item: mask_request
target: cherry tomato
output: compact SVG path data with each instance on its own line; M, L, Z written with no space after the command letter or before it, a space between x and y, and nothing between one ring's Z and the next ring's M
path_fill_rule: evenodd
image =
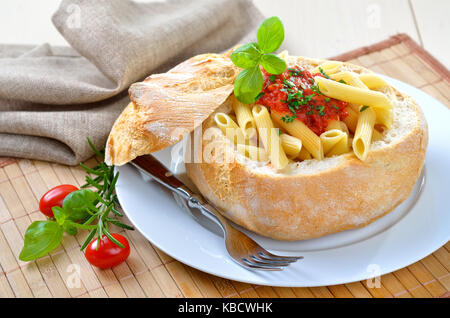
M67 184L63 184L65 185L60 185L53 188L44 194L40 200L39 207L40 211L47 216L53 218L54 216L52 211L52 207L57 206L62 207L63 199L70 193L80 189L75 186Z
M97 250L98 239L93 240L87 247L85 252L85 256L89 263L97 267L105 269L106 268L110 268L118 265L125 261L128 257L130 253L130 247L127 239L121 235L113 232L112 236L122 244L124 247L123 249L114 243L104 234L102 242L101 239Z

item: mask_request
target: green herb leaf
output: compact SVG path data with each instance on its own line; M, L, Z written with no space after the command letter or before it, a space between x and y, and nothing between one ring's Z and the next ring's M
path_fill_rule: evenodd
M94 209L97 202L99 198L98 194L89 189L81 189L71 193L67 195L63 202L63 208L66 214L66 218L74 221L78 220L82 220L91 215L90 214L89 211Z
M53 208L52 206L52 211L56 220L59 225L62 225L64 222L66 218L66 214L64 209L58 206L54 206Z
M281 45L284 39L284 27L281 21L278 17L274 16L269 18L262 22L257 32L257 39L260 50L264 53L270 53L276 51Z
M86 238L84 243L83 244L80 249L81 251L85 249L88 244L89 244L96 233L97 232L97 228L93 230L92 230Z
M63 225L63 227L64 231L73 236L77 235L78 230L77 229L73 224L77 224L71 221L66 221Z
M320 72L325 78L330 79L330 77L325 73L321 67L319 67L319 70Z
M258 43L253 42L241 46L235 50L233 52L230 57L233 63L237 66L244 69L253 67L259 63L260 58L262 54L258 47Z
M97 156L103 160L104 159L104 155L101 151L97 150L97 149L93 143L90 139L91 138L87 137L87 140L90 147L94 152Z
M369 108L369 106L365 105L364 106L360 108L360 112L362 112Z
M133 227L132 227L117 220L109 218L107 218L107 221L119 227L129 230L134 230Z
M105 234L113 243L122 248L125 248L123 244L121 243L116 239L105 229L104 234L105 232Z
M321 95L319 94L323 94L320 92L320 90L317 84L312 84L314 85L310 85L312 86L310 87L312 91L316 92L314 93Z
M294 83L289 80L286 79L283 81L284 85L285 85L290 88L294 88L296 87Z
M133 230L133 228L114 219L108 216L111 211L118 216L124 216L121 212L117 210L118 201L117 195L113 193L115 185L118 179L119 173L114 173L114 166L110 167L101 161L96 167L91 168L81 165L87 172L98 176L93 179L88 176L86 178L87 184L82 187L93 186L96 188L96 192L89 189L83 189L73 192L66 196L61 208L57 206L51 207L56 220L42 221L33 222L28 228L25 234L24 246L19 257L23 261L30 261L36 259L45 255L57 247L60 243L64 231L72 235L76 235L79 229L91 231L80 249L83 250L97 233L102 237L102 233L109 234L108 229L108 221L128 230ZM98 151L88 137L88 143L97 155L102 158L104 151ZM115 239L114 243L123 248L123 245ZM76 221L82 221L78 224Z
M275 74L277 75L283 73L287 66L285 60L274 54L264 54L261 58L261 64L265 70L271 74Z
M235 81L234 88L234 93L237 99L243 103L248 104L254 103L263 86L264 81L260 70L258 65L241 71L238 75Z
M231 59L236 66L244 69L238 75L234 84L234 94L237 99L243 103L249 104L254 103L262 89L264 81L262 75L259 64L261 63L267 72L271 74L281 74L286 68L286 64L284 60L271 53L279 48L284 39L284 28L281 20L277 17L272 17L265 20L260 26L257 33L257 37L258 43L249 43L238 48L231 55ZM85 168L88 172L92 172Z
M25 234L24 242L24 246L18 258L23 261L31 261L43 256L47 254L53 250L58 247L61 241L63 233L63 229L57 222L53 221L34 221L28 228Z
M255 100L257 100L261 98L264 94L264 92L261 92L256 96Z

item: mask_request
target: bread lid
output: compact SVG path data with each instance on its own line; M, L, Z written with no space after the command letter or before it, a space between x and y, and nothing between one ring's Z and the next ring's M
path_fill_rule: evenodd
M138 156L147 154L161 150L176 143L198 126L227 99L233 90L234 81L239 71L229 58L230 52L223 54L204 54L192 57L178 65L166 73L151 75L142 82L135 83L130 87L129 92L131 101L118 118L114 124L107 141L105 153L105 162L110 165L122 165L132 160Z

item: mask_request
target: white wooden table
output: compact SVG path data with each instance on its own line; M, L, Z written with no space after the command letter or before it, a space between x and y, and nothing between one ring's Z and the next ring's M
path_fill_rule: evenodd
M292 54L316 57L329 57L385 39L391 35L398 33L406 33L427 50L450 69L450 21L448 17L450 13L450 0L265 0L253 0L257 7L267 16L277 15L281 17L287 30L285 45ZM47 0L43 1L29 0L1 0L0 5L0 43L36 44L46 42L53 44L67 44L53 26L50 20L51 15L58 7L60 0ZM142 2L156 0L137 0Z

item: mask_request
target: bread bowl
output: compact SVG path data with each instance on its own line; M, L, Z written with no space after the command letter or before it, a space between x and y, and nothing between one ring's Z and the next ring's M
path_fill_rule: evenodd
M416 103L408 96L387 85L378 86L374 91L382 92L393 106L390 127L382 132L376 130L379 140L370 142L366 157L362 160L352 152L316 159L312 157L292 160L280 170L267 160L252 160L238 151L236 146L216 125L216 114L228 114L234 119L232 88L238 69L229 62L229 53L222 55L204 55L195 57L174 68L175 72L188 72L189 76L181 74L157 75L147 79L151 83L134 85L130 90L131 103L115 123L107 143L106 163L121 165L138 156L162 149L175 143L200 124L205 137L195 156L202 158L213 149L216 160L204 160L200 162L186 162L186 173L205 198L221 209L224 215L235 223L264 236L279 240L305 240L367 225L391 211L408 197L423 167L428 138L427 124L422 112ZM311 71L327 61L323 60L285 55L288 67L297 67ZM348 63L337 63L336 73L348 72L359 75L372 74L368 69ZM170 107L190 116L171 116ZM227 160L219 159L222 154L232 155ZM148 126L165 128L156 131ZM176 127L184 127L183 132L177 131ZM200 103L202 107L198 110L195 103ZM203 95L198 99L199 88Z
M384 132L382 139L372 143L366 161L361 161L352 152L320 160L312 159L299 162L290 162L286 168L278 171L266 163L252 160L240 154L220 130L213 141L223 149L214 149L219 153L226 153L225 147L233 154L234 159L229 162L186 163L187 172L189 177L207 199L222 209L225 216L241 226L264 236L279 240L301 240L315 238L350 229L362 227L378 219L391 211L409 196L422 170L428 139L427 123L421 110L411 98L390 86L378 88L387 94L394 105L394 118L392 127ZM326 61L299 57L289 57L288 65L297 65L310 70ZM366 68L344 62L341 69L359 74L371 73ZM232 114L231 101L229 98L218 111ZM203 131L215 126L213 113L203 124ZM202 146L204 151L213 140L204 140Z

